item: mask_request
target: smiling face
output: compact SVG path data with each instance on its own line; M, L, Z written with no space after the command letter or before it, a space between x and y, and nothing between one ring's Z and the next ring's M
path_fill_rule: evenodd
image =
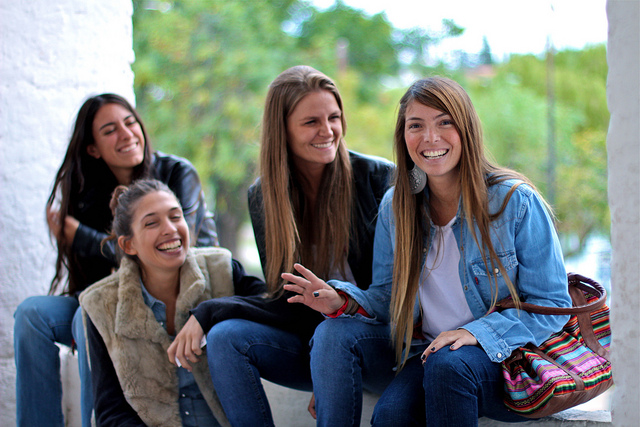
M326 165L334 161L343 132L341 119L342 113L334 95L329 90L318 90L310 93L301 99L287 119L287 133L288 145L296 168L300 171L313 170L322 171Z
M459 165L461 157L461 139L450 115L441 111L424 105L416 101L412 101L407 107L406 113L404 134L408 152L413 162L421 169L427 173L430 184L438 181L457 182L459 177Z
M119 104L109 103L101 107L96 114L93 123L92 128L94 143L87 147L87 153L97 159L102 158L109 168L114 174L120 184L129 184L134 167L142 163L144 156L145 139L140 125L133 113Z
M170 274L175 274L185 262L189 246L189 231L179 203L175 197L165 191L157 191L148 194L139 200L132 218L131 228L133 236L129 238L122 236L118 238L118 243L126 254L137 257L143 273L152 270L156 273L163 272Z

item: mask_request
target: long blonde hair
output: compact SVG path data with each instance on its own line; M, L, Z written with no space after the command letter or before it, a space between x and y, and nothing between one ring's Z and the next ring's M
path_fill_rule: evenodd
M337 269L344 275L352 220L353 178L348 152L343 138L339 141L336 159L325 168L317 199L315 212L310 212L297 178L298 172L293 165L287 141L287 119L303 97L312 92L326 90L333 94L341 111L342 135L346 134L346 123L342 100L335 83L327 76L309 66L296 66L283 71L270 85L265 104L261 142L260 171L264 205L266 256L265 276L270 292L276 295L282 288L281 272L292 272L294 262L300 262L312 270L320 277L327 277L330 272Z
M521 181L535 188L531 182L519 173L492 164L485 155L481 125L480 120L468 95L460 85L454 81L443 77L432 77L416 81L401 98L394 137L394 144L397 163L397 171L394 183L393 209L396 223L393 281L391 304L391 331L399 367L403 367L407 356L402 358L403 344L409 345L413 334L413 311L420 280L424 232L429 234L430 213L424 193L411 194L408 172L414 166L407 150L404 133L407 106L413 101L449 114L460 136L462 150L459 166L463 216L476 244L479 248L490 276L493 309L498 296L496 267L500 271L514 300L518 300L516 287L509 279L490 238L490 223L501 215L513 192ZM511 188L498 212L490 214L488 204L488 187L508 179L520 180ZM432 236L427 236L427 248L430 244ZM480 236L475 233L474 221L478 228Z

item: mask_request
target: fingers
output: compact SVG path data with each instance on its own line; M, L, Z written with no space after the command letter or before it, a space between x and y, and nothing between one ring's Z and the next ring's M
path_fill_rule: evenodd
M315 396L312 392L312 394L308 407L308 411L311 415L313 419L317 419L317 415L315 407Z
M185 342L181 339L176 339L169 347L167 350L168 357L170 362L171 363L179 367L183 367L191 372L191 367L188 360L184 354L184 348Z
M304 277L309 281L320 280L314 273L302 265L298 263L294 264L294 269L300 273Z
M47 209L46 217L48 226L54 236L57 238L61 227L59 215L59 212L50 208Z
M201 350L204 333L200 325L195 317L192 314L189 319L174 341L167 350L168 357L170 362L191 371L191 364L199 361L198 356L202 354Z
M285 284L284 287L285 290L291 291L298 294L302 294L306 291L306 287L295 284Z
M188 344L183 340L179 340L178 343L174 359L176 366L182 367L186 369L190 372L192 371L192 367L190 363L194 363L198 361L198 358L193 355L189 348Z
M303 295L296 295L287 299L287 302L292 303L304 303L305 301L305 299ZM285 284L285 289L287 289L286 285Z
M477 345L478 343L477 339L468 331L464 329L460 329L452 331L446 331L439 334L436 338L423 353L421 356L422 363L424 364L429 355L438 351L443 348L447 347L451 350L454 351L465 345Z

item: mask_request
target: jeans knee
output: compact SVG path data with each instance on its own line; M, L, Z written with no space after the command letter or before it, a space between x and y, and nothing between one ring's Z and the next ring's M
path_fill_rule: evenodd
M29 297L19 304L14 313L14 335L16 338L20 336L29 329L33 329L32 324L41 322L41 316L38 309L39 306L37 297Z
M207 335L207 347L210 349L215 349L216 356L233 351L240 351L248 346L249 338L249 334L251 330L250 326L253 322L242 320L244 319L229 319L216 324L210 330Z
M225 345L228 341L229 333L233 333L227 326L227 322L223 321L213 326L209 331L206 336L207 344L208 348L215 348L217 349Z
M447 348L444 348L435 353L431 354L427 359L424 366L424 377L423 382L425 393L441 393L451 388L456 388L463 384L467 383L472 375L469 368L462 351L458 350L453 351Z
M336 349L341 347L346 348L350 348L357 342L357 338L349 326L349 322L357 322L357 320L349 319L326 319L316 327L312 340L312 348L317 350L321 348Z

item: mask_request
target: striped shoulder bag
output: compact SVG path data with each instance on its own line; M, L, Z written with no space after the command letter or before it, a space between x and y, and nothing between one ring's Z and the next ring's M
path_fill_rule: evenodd
M571 315L567 324L538 347L529 344L514 351L511 356L501 364L505 381L505 405L511 410L529 418L541 418L585 402L606 391L613 383L609 352L611 333L609 322L609 308L606 303L606 290L598 283L586 277L573 273L568 273L569 290L573 303L573 308L544 307L521 302L521 309L532 313L558 315ZM503 300L498 303L497 310L516 307L513 300Z

